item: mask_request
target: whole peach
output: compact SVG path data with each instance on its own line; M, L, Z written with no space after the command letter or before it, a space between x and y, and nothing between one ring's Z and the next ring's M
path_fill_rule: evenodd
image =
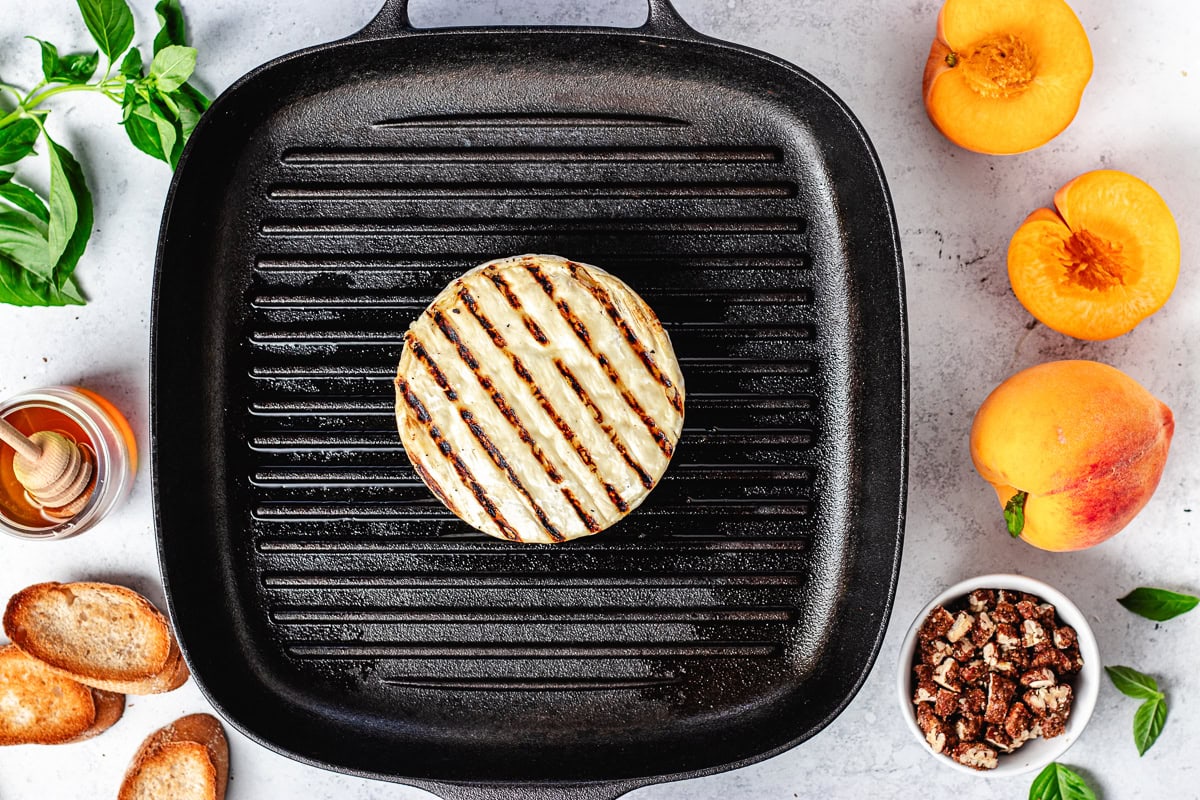
M1088 360L1048 362L1022 371L1005 380L985 399L974 419L970 438L971 456L978 473L995 488L1011 533L1040 548L1055 551L1078 550L1100 543L1123 529L1149 500L1161 478L1175 424L1171 410L1130 377L1113 367Z

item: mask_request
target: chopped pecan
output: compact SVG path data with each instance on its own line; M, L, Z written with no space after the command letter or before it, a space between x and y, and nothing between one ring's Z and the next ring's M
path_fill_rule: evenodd
M952 646L951 656L957 661L961 663L967 663L973 658L977 650L976 645L968 638L962 638Z
M1073 699L1073 692L1070 686L1065 684L1061 684L1045 688L1033 689L1025 693L1023 700L1036 717L1047 718L1057 715L1065 716L1069 713Z
M1018 613L1023 620L1037 619L1037 604L1027 599L1023 599L1014 604Z
M956 692L962 690L962 686L959 676L960 668L958 662L951 658L947 658L939 665L934 668L933 673L933 679L935 683L942 687Z
M927 742L937 754L954 747L957 743L952 727L949 723L937 717L928 705L920 705L917 710L917 723Z
M984 718L986 722L996 724L1003 723L1006 717L1014 696L1017 690L1016 684L1012 681L997 674L993 673L988 676L987 685L987 703L985 709Z
M989 670L986 664L980 659L976 659L961 667L959 675L960 679L967 684L977 684L985 678Z
M943 606L937 606L930 613L920 628L918 635L921 642L925 642L944 637L954 623L954 617Z
M978 770L994 769L997 765L997 751L983 744L977 743L960 743L952 750L952 758L959 763Z
M1001 673L1011 673L1017 669L1012 662L1004 658L1001 654L1000 649L995 642L990 642L983 646L982 653L983 661L991 671Z
M947 658L952 657L952 648L950 644L943 639L932 639L921 646L921 659L924 663L934 666L940 664Z
M1049 647L1035 654L1030 661L1030 666L1035 668L1042 667L1048 667L1058 674L1069 674L1075 671L1072 659L1063 651Z
M1034 689L1045 688L1056 685L1057 681L1055 674L1052 670L1047 667L1039 667L1027 671L1021 674L1019 681L1025 687Z
M969 633L975 622L975 618L963 610L957 614L952 625L945 635L946 639L952 644L957 642Z
M995 632L996 628L996 624L990 615L987 611L981 611L976 618L976 623L970 633L970 637L973 644L977 647L981 647L991 639Z
M1030 738L1033 725L1033 718L1031 712L1021 701L1014 703L1008 712L1004 721L1004 729L1018 747Z
M994 621L998 623L1017 624L1021 619L1015 607L1012 603L1004 602L997 602L990 613Z
M1065 650L1070 648L1077 647L1078 641L1076 632L1072 627L1064 625L1059 627L1054 631L1053 638L1054 646L1059 649Z
M998 645L1006 651L1021 645L1022 639L1017 629L1016 625L1009 623L1001 623L997 625L995 636L995 640Z
M1016 749L1012 737L1010 737L1001 725L988 725L985 730L984 735L984 740L996 747L997 750L1008 753Z
M968 604L971 611L977 614L987 610L993 606L996 601L996 595L995 591L988 589L977 589L970 594L968 598Z
M955 732L958 739L963 742L978 741L982 736L984 724L982 718L976 714L964 713L955 721Z
M1032 648L1047 641L1046 633L1041 623L1035 619L1024 619L1022 626L1022 631L1023 643L1026 648Z
M959 707L960 713L964 715L979 716L983 714L986 706L986 693L982 688L974 687L966 690L959 695Z
M960 694L956 692L945 689L939 689L935 699L933 709L935 714L940 717L945 718L949 717L958 711Z

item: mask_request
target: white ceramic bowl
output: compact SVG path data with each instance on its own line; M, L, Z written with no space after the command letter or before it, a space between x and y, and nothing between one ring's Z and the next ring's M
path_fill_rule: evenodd
M1077 739L1087 724L1093 712L1101 680L1101 660L1095 637L1084 615L1067 597L1045 583L1028 577L1011 574L992 574L969 579L952 586L932 599L916 617L901 646L897 674L898 699L908 727L924 749L941 764L960 772L983 777L1007 777L1039 770L1060 757ZM920 626L934 607L956 605L975 589L1004 589L1026 592L1054 605L1060 620L1076 629L1080 651L1084 664L1072 683L1074 700L1064 733L1052 739L1035 738L1012 753L999 753L997 769L981 771L961 765L945 755L934 753L917 725L914 705L913 664L918 645L917 638Z

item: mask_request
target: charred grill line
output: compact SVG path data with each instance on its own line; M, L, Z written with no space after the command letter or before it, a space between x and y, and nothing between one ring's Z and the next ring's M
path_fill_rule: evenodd
M669 460L672 456L674 448L669 439L656 422L645 410L625 385L619 373L602 353L597 352L593 345L588 329L572 310L566 300L556 297L553 285L537 265L530 265L525 268L554 304L580 340L597 360L603 370L624 401L643 423L660 450Z
M519 313L526 328L539 344L546 344L550 341L538 324L530 317L525 312L519 297L514 293L509 285L499 273L493 270L489 272L489 278L512 308Z
M396 379L396 385L410 410L446 459L450 462L463 485L469 488L481 506L506 538L515 541L520 541L520 535L505 519L489 496L484 488L476 479L432 420L430 415L419 398L411 389L407 381L403 379Z
M580 272L578 263L570 262L568 268L573 278L588 290L600 305L646 368L650 375L669 392L669 396L672 407L682 415L685 410L681 394L670 379L663 373L627 321L617 308L609 292L584 272Z
M567 366L559 359L555 359L554 363L560 374L592 415L596 422L609 437L613 445L631 469L637 474L640 481L647 490L653 489L654 481L636 459L632 455L621 440L617 431L605 422L602 410L596 405L587 392Z
M602 476L592 455L537 385L533 377L518 356L507 349L507 342L487 317L481 311L475 298L463 288L458 295L499 350L510 358L514 371L530 389L538 403L585 465L601 484L613 505L623 514L628 512L629 507L615 487ZM489 276L496 287L515 310L521 310L521 303L501 276L494 274ZM637 471L644 484L647 477L642 469L634 461L631 465ZM589 517L584 520L585 525L596 524ZM567 500L575 505L573 495ZM583 518L581 510L577 506L576 511ZM631 460L626 456L627 464ZM652 488L652 483L645 488Z
M485 384L476 369L476 375L481 385L489 394L493 402L509 424L516 430L521 441L526 444L549 478L555 483L561 483L563 478L538 445L515 411L500 392L496 390L490 380ZM457 401L457 394L450 386L444 374L433 362L421 342L410 332L407 336L415 357L430 369L435 381L446 393L447 398L453 401ZM460 357L466 349L451 326L454 338L450 340L456 344L460 351ZM438 328L445 334L442 323L449 327L450 323L443 316Z

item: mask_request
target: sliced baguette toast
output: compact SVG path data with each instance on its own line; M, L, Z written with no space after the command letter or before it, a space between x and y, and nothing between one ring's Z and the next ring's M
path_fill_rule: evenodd
M91 688L68 679L12 645L0 646L0 745L25 744L55 744L75 742L90 738L107 729L121 717L124 709L124 696Z
M167 620L149 601L130 589L109 584L84 582L64 584L52 582L28 587L11 597L2 620L5 632L16 646L66 676L104 691L140 695L170 691L185 682L189 674Z
M177 720L152 734L144 741L130 764L118 794L118 800L158 800L165 797L174 800L224 800L229 772L228 744L219 720L209 714L193 714Z

